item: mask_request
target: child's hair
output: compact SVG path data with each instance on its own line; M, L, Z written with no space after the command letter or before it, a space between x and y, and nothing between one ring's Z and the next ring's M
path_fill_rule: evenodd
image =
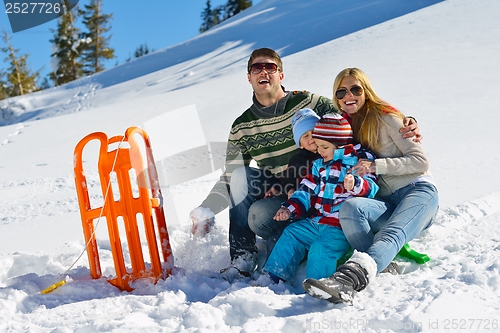
M403 119L406 117L401 112L380 98L374 90L370 81L365 73L361 70L357 68L346 68L337 75L334 81L333 90L333 100L337 108L341 111L341 106L339 101L334 94L340 86L345 77L351 76L360 82L365 96L365 103L357 113L353 116L351 124L356 141L375 152L379 150L380 146L378 138L379 116L389 114Z
M263 57L268 58L274 61L278 67L278 71L283 72L283 66L282 61L280 57L277 52L269 48L261 48L259 49L255 49L252 53L249 58L247 68L249 74L250 72L250 67L253 63L254 60L259 57Z
M320 118L312 109L306 108L300 110L296 112L292 118L292 128L294 140L297 146L300 148L300 140L303 135L307 132L313 130L316 123Z

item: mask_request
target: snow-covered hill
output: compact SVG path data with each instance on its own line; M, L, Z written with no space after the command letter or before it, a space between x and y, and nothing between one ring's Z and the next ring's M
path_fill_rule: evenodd
M500 180L495 171L500 164L498 126L500 103L495 93L500 87L496 75L500 53L499 1L492 0L475 1L461 0L404 2L400 1L265 0L206 34L90 77L57 88L0 102L1 107L15 112L1 121L0 133L0 330L7 332L57 332L136 331L164 332L195 331L308 332L339 331L386 332L498 331L499 296ZM81 138L97 130L119 136L130 126L142 126L150 134L156 159L172 155L178 147L193 148L204 142L225 141L232 121L251 103L251 88L246 80L245 65L251 49L265 46L277 49L284 56L285 88L306 89L330 97L334 76L345 67L358 66L368 74L381 97L418 119L440 192L441 208L435 225L412 243L413 247L429 254L432 260L426 264L403 263L405 274L398 276L381 276L356 298L353 306L327 304L306 296L300 286L301 272L292 285L256 286L260 281L244 280L231 285L213 274L229 262L227 239L227 210L217 216L217 229L204 240L190 239L188 231L188 212L202 201L219 175L220 170L170 187L163 183L169 202L168 222L176 266L173 276L154 285L139 285L133 293L121 292L103 279L91 280L86 255L74 263L85 248L73 178L73 150ZM69 283L45 296L38 292L53 283L69 268ZM100 251L104 275L113 275L113 264L108 247ZM96 173L88 172L90 190L98 190ZM96 235L106 245L106 231L104 222Z

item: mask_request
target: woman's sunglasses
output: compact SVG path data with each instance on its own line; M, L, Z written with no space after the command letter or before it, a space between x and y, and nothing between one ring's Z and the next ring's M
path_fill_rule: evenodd
M354 96L361 96L363 92L363 88L361 86L353 85L349 90ZM344 98L346 95L348 90L346 88L339 88L335 93L335 97L340 100Z
M264 69L268 72L266 73L272 74L276 73L278 69L278 67L276 64L272 63L254 63L248 68L249 73L255 74L259 74Z

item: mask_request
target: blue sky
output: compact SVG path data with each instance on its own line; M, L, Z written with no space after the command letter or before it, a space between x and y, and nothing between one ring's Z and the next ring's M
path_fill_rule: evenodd
M146 44L151 49L158 50L185 41L198 35L201 22L201 13L206 5L206 0L186 0L182 1L170 0L149 0L145 1L129 0L103 0L103 12L107 14L114 14L111 23L111 35L110 46L114 48L116 58L105 63L107 69L117 64L124 63L126 59L133 58L134 51L142 44ZM13 33L3 5L0 14L0 29L4 28L10 36L14 48L19 49L18 55L29 54L29 61L33 70L42 69L41 79L49 74L51 69L50 65L52 50L52 46L49 40L53 38L53 33L49 30L57 27L57 19L44 24L21 32ZM226 3L226 0L211 0L212 8ZM0 54L0 69L4 69L7 65L4 61L4 54ZM78 5L88 4L91 0L80 0ZM262 0L253 0L254 5ZM4 42L0 39L0 45L4 47Z

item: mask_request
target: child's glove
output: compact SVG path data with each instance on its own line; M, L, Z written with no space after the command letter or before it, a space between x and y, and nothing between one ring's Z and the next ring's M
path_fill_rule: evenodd
M194 236L199 237L203 237L210 232L215 223L215 217L213 213L209 208L205 208L200 206L194 209L190 213L190 217L192 222L192 226L191 231Z

